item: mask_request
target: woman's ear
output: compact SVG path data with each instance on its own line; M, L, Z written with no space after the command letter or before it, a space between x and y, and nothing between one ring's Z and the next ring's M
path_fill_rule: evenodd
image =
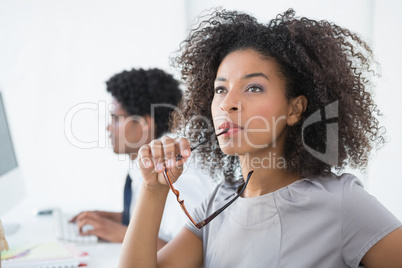
M287 123L290 127L291 126L295 124L300 120L301 116L305 111L307 107L308 102L306 97L303 95L301 95L297 97L290 100L290 106L288 115L287 119Z

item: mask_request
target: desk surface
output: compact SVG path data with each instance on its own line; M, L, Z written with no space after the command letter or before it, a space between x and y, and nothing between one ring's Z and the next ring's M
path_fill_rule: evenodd
M35 216L32 214L32 210L37 208L35 205L35 201L30 198L25 198L17 207L1 218L4 225L18 223L20 228L13 234L6 236L10 248L13 248L24 245L31 245L44 242L54 241L53 224L52 216ZM121 244L119 243L97 242L99 243L87 244L76 244L79 249L89 254L89 261L88 266L91 268L104 268L117 267L121 248Z

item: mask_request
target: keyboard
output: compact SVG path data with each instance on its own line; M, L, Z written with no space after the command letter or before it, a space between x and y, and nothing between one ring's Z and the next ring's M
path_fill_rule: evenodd
M53 216L53 224L56 238L62 240L70 242L79 243L95 243L98 241L98 237L93 235L85 236L80 235L78 226L74 223L70 223L69 221L71 218L66 215L60 210L54 210L52 214ZM83 229L85 232L85 225Z

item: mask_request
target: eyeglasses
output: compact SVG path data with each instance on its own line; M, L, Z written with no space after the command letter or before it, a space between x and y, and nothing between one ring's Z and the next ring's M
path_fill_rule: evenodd
M183 211L189 219L194 225L196 228L200 229L205 226L221 213L235 201L244 191L248 183L251 176L254 171L250 171L248 174L246 181L243 186L241 190L236 194L234 198L230 200L230 201L201 222L197 223L196 223L190 215L186 208L184 204L184 200L181 200L179 196L180 192L174 188L173 184L168 174L167 169L165 169L163 173L165 179L171 190L176 197L177 200L179 204ZM195 149L201 145L206 143L207 141L206 139L193 147L191 147L191 151L195 150ZM230 129L225 129L225 130L215 136L217 137L227 132ZM176 156L176 161L178 161L183 158L181 154L180 154Z
M180 192L174 188L174 187L171 181L167 172L167 170L166 169L163 173L164 177L168 184L170 188L175 195L179 204L186 215L194 225L196 228L200 229L205 226L221 213L228 207L242 194L246 187L252 174L255 171L250 171L248 174L247 179L241 190L236 195L233 199L232 199L226 204L212 214L210 216L198 223L195 222L188 212L184 204L184 200L179 199Z

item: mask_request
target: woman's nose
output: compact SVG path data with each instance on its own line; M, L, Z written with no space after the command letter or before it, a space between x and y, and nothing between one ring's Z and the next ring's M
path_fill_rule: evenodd
M226 95L220 106L220 109L223 111L228 112L239 111L241 108L241 101L238 95L238 93L233 90L230 90Z

